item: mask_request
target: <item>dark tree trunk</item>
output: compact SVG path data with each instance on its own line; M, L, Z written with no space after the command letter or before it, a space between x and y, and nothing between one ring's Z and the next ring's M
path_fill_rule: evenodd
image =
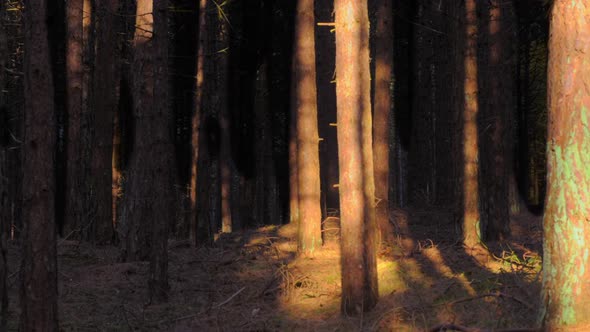
M201 148L202 142L201 118L203 113L204 75L204 70L206 55L206 37L209 32L207 28L207 18L206 11L209 7L208 0L199 0L197 56L194 102L194 110L191 121L191 157L190 190L189 196L190 202L190 213L189 217L190 237L194 240L196 244L209 237L209 234L203 234L203 230L199 223L198 201L204 193L200 192L199 188L205 188L200 184L204 178L202 174L206 171L199 167L202 159L203 149Z
M590 105L589 89L590 83L590 44L584 41L590 40L590 21L588 17L590 9L584 1L570 1L558 0L553 3L551 22L549 47L550 51L548 79L549 126L548 135L548 191L543 225L544 235L542 302L541 318L544 331L585 331L590 329L590 290L587 283L590 278L590 258L588 254L588 241L590 237L590 211L588 203L590 199L590 173L587 168L590 163L590 131L588 126Z
M480 90L479 97L481 109L479 117L480 157L480 190L481 196L480 205L482 236L487 240L499 240L509 236L509 188L511 161L510 135L511 131L510 113L514 105L512 96L515 82L513 51L515 44L515 15L512 2L494 0L481 6L482 15L480 39L479 43L482 54L479 58L480 70L479 80Z
M410 75L412 30L414 26L409 20L398 19L394 21L395 40L394 45L394 75L395 79L394 94L394 111L392 124L394 133L393 142L393 152L390 156L390 178L392 193L392 207L404 208L408 202L408 151L410 143L411 131L411 73ZM409 17L411 10L407 5L395 0L394 5L394 9L397 17Z
M153 72L154 81L153 102L153 108L149 111L153 122L150 126L152 138L151 143L151 152L155 157L151 159L150 171L152 181L150 191L143 194L153 194L152 202L153 212L149 221L151 225L151 253L149 287L150 301L158 303L167 301L169 288L168 279L168 238L170 218L174 218L174 198L175 170L173 137L174 129L174 117L169 106L168 44L168 0L153 0L153 11L154 35L152 39L154 59Z
M215 93L216 99L215 103L218 109L220 140L219 154L220 198L220 207L221 231L225 233L231 233L234 227L232 215L231 185L234 168L231 152L231 137L229 100L228 86L229 62L229 57L228 53L231 51L229 43L229 22L225 19L219 19L215 30L217 34L216 43L216 50L225 50L216 55L215 78L217 88ZM225 13L229 13L227 2L226 5L222 5L221 9Z
M340 180L342 292L341 312L346 315L360 315L364 311L369 311L376 305L378 297L375 235L376 231L374 206L375 192L372 145L372 125L370 93L369 42L369 26L367 1L349 0L337 0L335 4L336 26L336 59L337 77L338 139Z
M9 153L10 134L8 130L8 122L9 116L4 89L5 91L7 84L6 76L7 70L8 48L7 31L4 25L6 10L6 3L0 0L0 330L5 331L7 327L8 303L8 299L6 279L8 275L8 270L6 258L7 241L9 236L11 216L10 191L10 182L12 178L8 167Z
M93 76L93 129L91 175L92 208L94 221L87 238L100 243L112 242L113 232L112 193L112 165L114 122L115 111L117 106L118 64L116 51L117 43L117 33L115 15L118 9L118 0L106 0L97 2L96 15L96 60L95 65L97 69Z
M410 195L410 203L415 206L420 207L434 204L436 188L435 173L436 167L435 150L436 116L438 91L435 78L437 69L434 59L436 55L436 42L438 35L435 29L430 28L433 24L436 11L432 9L430 0L418 0L415 18L416 23L413 28L413 42L411 51L412 67L414 74L411 81L412 97L412 112L411 145L408 155L410 165L408 182Z
M375 176L376 220L379 230L379 237L378 244L382 241L389 241L393 239L393 228L389 221L389 198L390 184L389 180L390 166L390 119L392 111L392 104L391 87L393 79L393 15L392 0L384 0L379 3L377 10L377 21L375 47L376 47L374 101L373 140Z
M163 116L161 110L154 108L154 46L152 38L153 34L153 0L142 0L137 2L136 17L136 27L133 41L134 49L134 56L132 68L132 83L134 132L133 139L133 149L130 156L124 188L121 216L118 226L121 238L121 258L125 261L147 260L150 254L151 232L152 222L159 211L155 210L156 197L157 193L153 192L156 172L164 174L167 170L155 168L159 160L166 157L161 154L165 141L159 141L164 138L157 130L166 125L155 115ZM158 154L154 149L158 148Z
M44 0L25 1L25 50L24 71L25 101L25 134L23 148L23 192L23 251L21 271L21 308L20 331L58 331L57 290L56 232L55 221L55 163L56 140L54 102L54 95L47 24L48 18L48 5Z
M67 24L66 39L66 50L67 116L68 120L66 142L66 183L65 214L62 229L62 235L67 238L80 229L80 221L84 222L83 192L82 187L85 179L83 178L81 137L83 108L83 81L84 77L83 58L83 0L67 0L66 5L66 16ZM80 234L75 234L78 239Z

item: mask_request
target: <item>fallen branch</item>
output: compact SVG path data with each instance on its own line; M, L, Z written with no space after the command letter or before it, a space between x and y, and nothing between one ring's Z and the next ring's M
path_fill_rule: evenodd
M214 308L219 308L224 305L231 301L234 298L243 291L246 287L243 287L240 289L227 299L223 302L214 306Z

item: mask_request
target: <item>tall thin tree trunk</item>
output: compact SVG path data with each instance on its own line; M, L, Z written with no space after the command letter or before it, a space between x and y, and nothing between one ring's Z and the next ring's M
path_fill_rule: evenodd
M112 159L115 110L117 106L117 88L119 81L117 76L118 70L116 51L116 45L117 35L115 15L118 9L118 0L104 0L97 2L96 15L96 60L95 65L97 69L93 76L93 110L94 118L93 125L94 133L92 143L92 153L91 172L93 200L94 223L94 228L89 237L99 243L111 242L113 235L112 192Z
M313 255L321 246L321 228L322 214L320 204L320 170L318 146L319 142L318 129L315 48L315 33L314 0L299 0L297 6L295 24L294 52L292 78L292 111L296 113L295 118L296 124L297 164L295 165L298 178L297 182L299 215L298 236L298 253L306 255Z
M153 24L153 0L141 0L137 2L136 15L136 27L133 41L134 49L134 56L132 68L132 82L134 132L133 145L124 186L123 206L119 226L122 243L121 259L125 261L147 260L150 254L151 228L155 210L153 205L154 193L150 189L152 188L154 159L159 159L165 157L152 150L157 127L154 116L153 112L154 104L154 85Z
M67 156L65 216L63 227L63 236L69 236L80 227L84 210L82 203L83 191L82 192L83 174L81 157L82 157L81 137L83 106L83 78L84 74L83 61L83 0L67 0L66 5L67 28L66 41L67 52L66 57L67 109L68 127L66 144Z
M511 139L510 134L512 125L509 114L513 106L514 72L513 49L515 45L515 21L514 10L512 2L494 0L483 6L485 12L483 21L485 29L482 33L483 39L480 44L483 52L479 62L483 64L479 81L482 87L480 95L481 104L480 139L481 151L480 166L481 216L482 232L486 240L499 240L509 236L509 184L511 172Z
M8 56L8 44L6 27L4 25L6 10L6 3L0 0L0 330L6 331L7 327L8 305L7 282L8 270L6 257L7 243L12 219L10 193L10 181L15 181L15 179L10 177L10 172L8 167L10 134L8 131L8 124L9 114L4 91L6 87L6 67Z
M199 159L199 142L201 121L203 92L204 76L205 44L205 37L207 33L206 18L206 10L208 6L208 0L199 0L198 30L197 56L196 77L196 83L194 99L194 110L191 122L191 168L189 192L190 200L190 214L189 218L190 236L195 242L199 236L197 235L198 226L197 194L198 192L197 184L198 174L197 174Z
M590 28L590 8L587 2L582 0L569 1L555 0L552 8L549 47L548 97L549 115L548 146L548 192L543 224L544 236L542 302L541 319L544 331L590 331L590 286L590 259L588 246L590 237L590 206L590 173L588 167L590 163L590 112Z
M217 64L216 77L218 89L216 93L218 97L219 113L220 143L220 151L219 162L221 205L221 231L225 233L231 233L234 227L232 218L231 189L233 165L231 150L231 139L230 116L228 88L229 87L228 80L229 52L229 23L227 18L222 18L218 20L217 39L217 49L220 50L216 58ZM226 17L229 13L227 1L220 8Z
M54 108L54 95L48 36L48 4L42 0L31 1L25 0L25 44L24 75L25 97L25 132L23 148L23 229L21 277L21 308L20 331L58 331L57 291L56 229L55 222L55 183L56 123Z
M374 206L375 192L372 146L372 127L370 91L369 44L369 26L367 0L335 0L336 26L337 109L338 115L338 141L340 176L341 238L342 272L342 298L341 307L344 315L359 315L364 311L369 311L376 305L378 298L375 233L376 231Z
M392 105L391 86L393 78L393 6L392 0L384 0L379 3L377 10L377 22L375 46L376 50L375 71L374 104L373 140L375 174L376 220L379 230L379 243L391 239L393 235L393 229L389 221L389 195L390 187L389 182L390 164L390 115L392 111Z
M468 248L473 248L481 242L480 229L479 196L479 181L478 176L479 172L478 161L479 148L478 141L478 130L477 117L479 109L478 98L478 73L477 50L478 27L477 23L476 0L466 0L465 5L465 16L466 46L464 57L465 77L464 81L463 144L463 189L462 234L463 244Z
M150 301L158 303L167 301L169 288L168 279L168 238L170 219L174 218L175 176L176 167L174 161L174 152L173 137L175 121L169 103L168 45L168 0L154 0L153 20L154 24L154 36L152 40L154 57L153 75L154 79L154 95L152 115L154 120L150 127L155 140L151 141L153 157L151 170L152 180L153 202L153 213L150 219L151 225L151 251L149 289Z

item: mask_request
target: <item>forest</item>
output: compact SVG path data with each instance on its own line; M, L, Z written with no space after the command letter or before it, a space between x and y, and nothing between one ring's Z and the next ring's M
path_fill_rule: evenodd
M0 331L590 331L590 1L583 0L0 0Z

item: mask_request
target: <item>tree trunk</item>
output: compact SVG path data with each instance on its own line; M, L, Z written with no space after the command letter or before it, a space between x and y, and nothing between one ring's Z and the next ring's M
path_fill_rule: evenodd
M590 163L590 141L589 120L590 100L588 88L590 84L590 30L590 9L585 1L570 1L558 0L553 3L549 47L550 51L548 81L549 122L548 139L548 192L543 226L544 234L543 284L542 289L542 313L541 317L544 330L551 331L585 331L590 329L590 289L587 284L590 279L590 263L588 244L590 237L590 210L588 204L590 200L590 173L587 168Z
M476 0L466 0L465 5L465 32L466 44L464 58L465 75L464 82L463 138L463 175L462 236L463 244L468 248L472 248L476 246L481 242L480 229L479 196L479 177L478 156L479 152L477 116L479 111L478 94L478 70L477 53L478 31L476 7Z
M7 31L4 22L6 11L6 3L0 0L0 330L7 331L8 302L7 283L8 270L6 256L7 244L10 228L10 224L12 220L10 198L10 181L15 181L15 178L10 178L10 171L8 166L10 134L8 131L8 124L9 114L4 91L6 87L7 60L9 55L8 48Z
M199 140L200 134L201 118L203 111L202 103L203 99L204 70L205 52L205 38L207 33L206 16L206 10L208 7L208 0L199 0L198 30L197 57L195 90L194 99L194 110L191 121L191 167L189 192L190 204L189 224L190 232L190 237L196 242L200 235L198 232L198 212L197 208L198 190L198 173L197 173L199 162L199 149Z
M295 113L297 139L297 181L299 214L298 239L298 253L305 255L313 255L315 251L321 248L321 226L322 216L320 204L320 195L319 154L318 145L319 141L318 130L315 52L315 35L314 0L299 0L296 13L292 83L292 96L293 100L292 109Z
M133 111L134 125L133 150L131 154L124 186L123 206L119 226L122 244L121 259L125 261L148 260L150 253L150 233L154 214L160 212L155 210L155 194L152 190L156 160L166 157L152 149L161 149L166 141L156 142L157 128L166 124L157 121L154 113L159 111L154 106L154 48L152 39L153 33L153 0L141 0L137 2L135 29L135 34L133 39L134 53L132 76ZM158 172L167 172L161 168Z
M372 128L370 92L369 43L369 26L367 1L349 0L336 0L335 5L336 27L336 56L337 80L338 140L340 179L342 280L342 298L341 307L344 315L359 315L364 311L369 311L376 305L378 297L375 235L376 231L374 206L375 198L375 187L373 175Z
M56 229L55 224L55 185L56 119L54 109L53 85L48 36L48 4L42 0L33 1L27 0L25 4L25 48L24 71L25 101L25 134L23 148L23 193L23 228L21 279L21 308L20 331L58 331L57 291Z
M480 165L481 218L482 232L486 240L500 240L510 235L509 222L509 188L511 160L511 130L510 113L513 107L514 71L513 50L515 45L515 16L512 2L494 0L483 6L482 27L480 45L482 52L480 59L481 70L479 76L481 108L479 125L481 150Z
M152 235L149 287L149 296L151 302L159 303L167 300L169 287L168 280L168 238L170 218L174 218L175 178L175 172L173 136L175 123L173 114L169 106L168 41L168 0L154 0L153 20L154 34L152 39L154 59L153 73L154 81L153 92L154 98L151 112L153 122L150 126L153 137L151 150L155 157L151 159L152 163L151 172L152 178L150 191L143 194L153 194L153 213L150 219Z
M393 228L389 221L389 177L390 167L389 163L390 141L390 116L392 109L391 87L393 78L393 15L392 0L382 0L377 9L377 22L375 46L376 50L374 98L373 145L374 153L376 210L376 221L379 229L377 242L393 240Z
M98 70L94 72L93 81L93 110L94 115L93 128L91 174L92 183L91 192L93 196L93 203L94 221L89 238L99 243L111 242L113 235L112 192L112 160L115 110L117 106L117 88L119 81L117 77L118 69L117 63L116 46L117 35L115 15L118 9L118 0L106 0L97 2L96 15L96 59L95 66Z
M82 187L83 180L81 136L83 107L83 77L84 73L83 62L83 0L67 0L66 5L66 17L67 23L66 42L67 52L66 57L67 121L66 156L66 188L65 215L62 235L66 237L79 230L80 224L83 220L84 210L82 203L83 192Z
M229 99L228 89L229 59L229 22L225 19L219 19L217 22L218 26L216 30L218 35L216 49L220 50L217 55L216 60L216 85L218 88L216 92L219 117L220 141L219 164L221 204L221 231L224 233L231 233L234 227L232 215L231 190L233 163L231 152L231 137ZM224 4L220 5L220 9L227 15L229 6L226 1Z

